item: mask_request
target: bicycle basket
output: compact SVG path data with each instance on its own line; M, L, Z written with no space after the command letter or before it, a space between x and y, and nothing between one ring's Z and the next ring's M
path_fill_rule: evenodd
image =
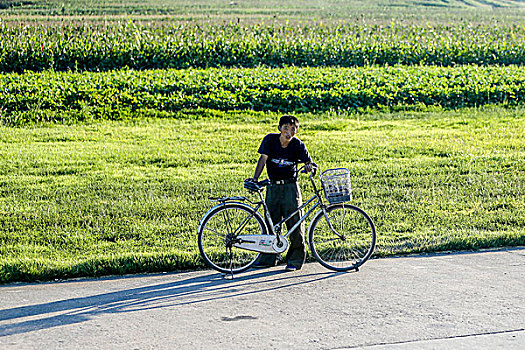
M352 199L351 189L350 174L349 170L345 168L338 168L334 169L329 169L323 172L320 177L327 201L332 204L348 201Z

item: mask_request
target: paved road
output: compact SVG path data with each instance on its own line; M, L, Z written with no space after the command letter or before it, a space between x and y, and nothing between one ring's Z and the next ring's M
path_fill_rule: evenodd
M370 260L358 273L332 273L313 262L300 271L285 274L282 266L265 270L252 270L231 281L225 280L213 271L144 275L38 284L13 284L0 286L0 349L356 349L525 349L525 248L471 253L445 254Z

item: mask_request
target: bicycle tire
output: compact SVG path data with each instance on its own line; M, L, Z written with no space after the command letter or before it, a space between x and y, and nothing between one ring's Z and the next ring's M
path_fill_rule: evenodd
M311 251L314 257L320 264L329 269L336 271L346 271L354 269L356 270L369 259L373 252L376 242L376 232L374 223L367 213L355 206L342 203L328 206L326 212L332 226L339 235L339 236L331 230L323 211L319 211L313 219L308 232L308 239Z
M226 203L218 206L206 214L201 221L198 231L198 244L200 253L203 259L209 266L218 271L224 273L238 273L246 270L252 266L260 255L260 253L237 248L231 244L228 247L228 239L231 243L232 236L240 234L244 235L251 234L267 234L266 224L260 214L247 205L240 203ZM242 224L244 219L248 220L243 227L241 232L235 232Z

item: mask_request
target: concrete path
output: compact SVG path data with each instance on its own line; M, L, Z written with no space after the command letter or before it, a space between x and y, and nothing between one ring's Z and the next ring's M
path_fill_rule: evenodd
M525 349L525 248L517 248L483 252L443 254L370 260L356 273L333 273L314 263L306 265L301 271L285 273L282 266L264 270L251 270L230 281L211 271L132 276L38 284L13 284L0 286L0 349L346 349Z

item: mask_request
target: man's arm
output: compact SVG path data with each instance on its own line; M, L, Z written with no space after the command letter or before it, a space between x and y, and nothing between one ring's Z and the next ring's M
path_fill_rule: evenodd
M299 160L305 164L305 172L308 173L315 169L318 166L312 160L306 147L304 143L300 142L300 153Z
M262 172L265 166L266 162L268 158L268 155L262 154L261 155L257 163L254 175L252 179L254 180L252 181L258 181L258 179Z

